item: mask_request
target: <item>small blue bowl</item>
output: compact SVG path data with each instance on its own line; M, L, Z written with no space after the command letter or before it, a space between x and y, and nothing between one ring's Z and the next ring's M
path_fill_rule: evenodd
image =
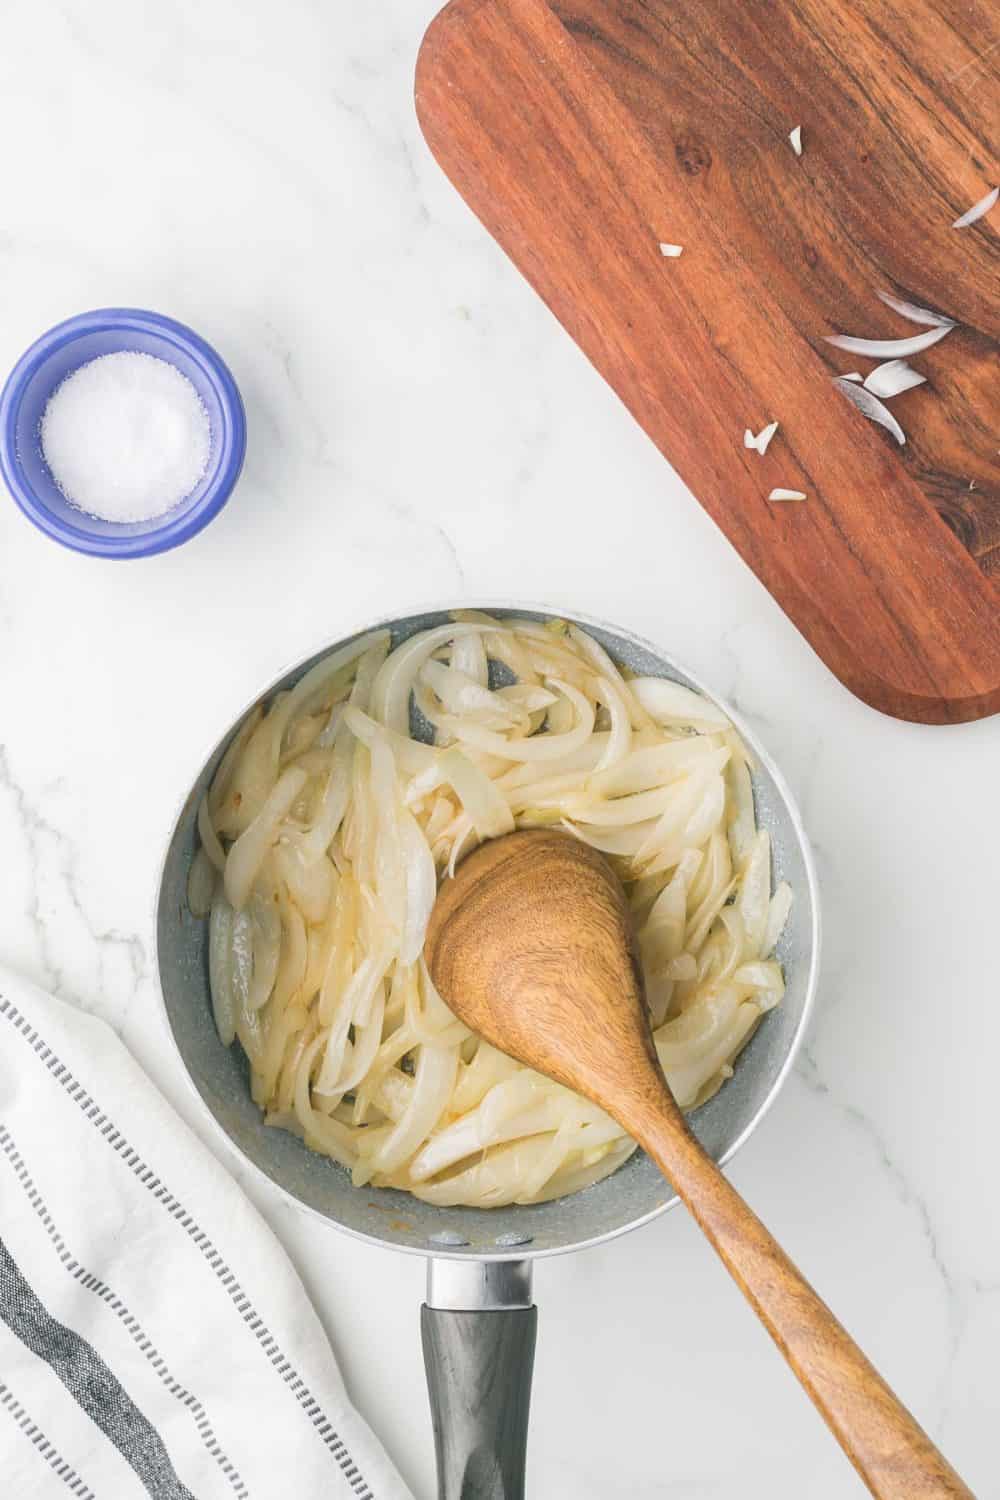
M0 394L0 473L24 515L51 538L76 551L108 558L125 558L152 555L180 545L205 527L227 502L242 468L246 443L245 411L237 386L225 363L205 341L183 324L149 311L111 308L82 314L56 325L35 342L18 361ZM211 444L208 469L194 490L172 510L147 522L113 523L88 515L70 504L54 481L41 450L40 424L48 400L59 385L80 366L97 357L122 351L142 352L170 362L193 383L210 417Z

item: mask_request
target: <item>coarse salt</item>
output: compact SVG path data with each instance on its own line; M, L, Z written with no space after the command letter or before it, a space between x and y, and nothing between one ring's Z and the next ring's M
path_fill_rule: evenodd
M93 359L76 370L52 394L41 421L41 446L53 478L71 505L95 517L117 523L149 521L171 510L190 494L208 469L211 437L209 415L193 384L170 362L136 351L121 351Z

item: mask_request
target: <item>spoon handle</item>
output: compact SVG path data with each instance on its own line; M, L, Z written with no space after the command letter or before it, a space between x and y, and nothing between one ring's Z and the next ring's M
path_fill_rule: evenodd
M661 1167L763 1323L872 1494L880 1500L976 1500L968 1488L746 1203L677 1117L672 1099L669 1113L631 1122L631 1131Z

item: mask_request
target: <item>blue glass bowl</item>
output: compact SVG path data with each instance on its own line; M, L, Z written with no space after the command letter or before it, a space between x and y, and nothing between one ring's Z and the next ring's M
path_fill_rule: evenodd
M9 376L0 397L0 472L19 508L46 535L76 551L108 558L126 558L152 555L180 545L205 527L227 502L242 468L246 443L245 411L237 386L225 363L205 341L183 324L149 311L133 309L101 309L71 318L48 331L27 350ZM209 465L195 489L171 511L146 522L114 523L90 516L70 504L52 478L41 449L40 424L48 400L59 385L80 366L97 357L122 351L140 351L171 363L192 382L208 412L211 436Z

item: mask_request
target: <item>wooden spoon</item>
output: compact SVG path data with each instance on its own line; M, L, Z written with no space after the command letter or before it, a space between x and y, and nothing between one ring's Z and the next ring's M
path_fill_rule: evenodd
M547 830L524 830L486 844L466 859L440 892L429 924L425 954L435 986L457 1016L497 1048L584 1095L613 1116L659 1165L718 1253L868 1487L881 1500L928 1500L932 1497L972 1497L970 1491L690 1132L663 1076L652 1042L630 912L620 883L603 856L568 835Z

